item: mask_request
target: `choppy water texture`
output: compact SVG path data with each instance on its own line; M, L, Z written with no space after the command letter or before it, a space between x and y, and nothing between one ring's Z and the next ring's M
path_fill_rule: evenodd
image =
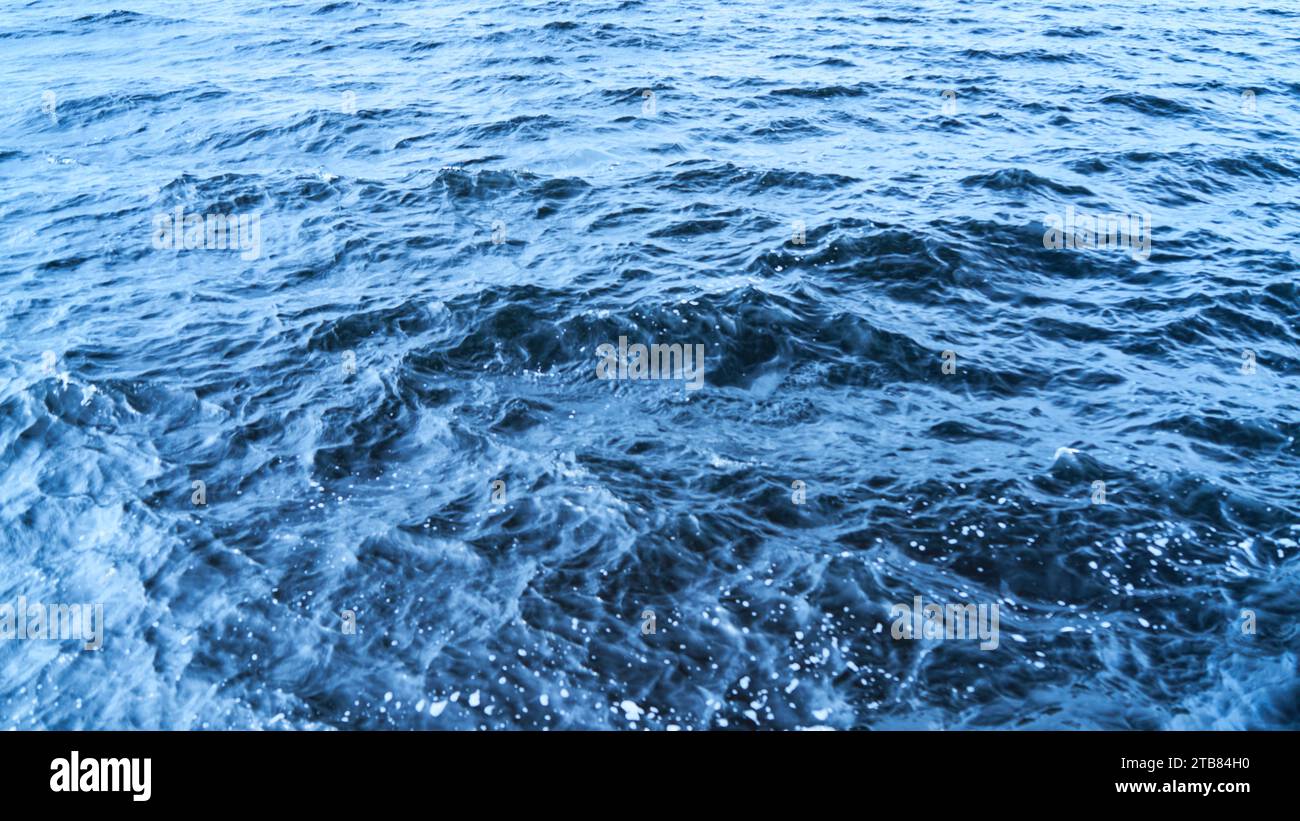
M103 602L108 628L102 651L50 640L0 643L0 726L26 728L976 728L1271 728L1300 726L1296 617L1300 598L1300 290L1295 249L1300 230L1300 8L1295 3L1141 4L733 2L113 3L7 3L0 13L0 601ZM705 344L706 383L596 380L596 346L618 340ZM891 604L999 603L1000 647L891 639ZM260 213L263 252L154 249L151 220L178 207L197 213ZM1152 253L1043 248L1044 217L1066 210L1151 214Z

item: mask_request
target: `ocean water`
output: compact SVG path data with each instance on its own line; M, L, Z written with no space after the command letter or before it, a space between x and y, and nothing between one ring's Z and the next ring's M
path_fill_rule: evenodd
M102 647L13 635L0 643L0 727L15 728L789 729L798 728L1300 728L1300 265L1300 4L1266 3L708 2L10 2L0 13L0 601L102 604ZM998 640L896 638L895 606L922 602L998 608ZM618 339L703 352L699 381L598 376ZM1087 218L1122 214L1123 248L1088 240ZM210 216L236 215L229 248L207 247ZM176 209L204 220L204 230L173 243Z

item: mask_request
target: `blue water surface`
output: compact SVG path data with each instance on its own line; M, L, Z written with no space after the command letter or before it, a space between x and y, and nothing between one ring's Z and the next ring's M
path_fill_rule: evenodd
M103 604L103 648L56 640L0 640L0 728L1300 728L1300 581L1300 6L1293 2L1094 3L774 0L515 2L13 1L0 21L0 600ZM999 607L1000 642L895 640L891 607L922 601ZM703 345L704 382L597 378L598 348L626 343ZM1122 215L1150 228L1148 248L1043 247L1047 225L1071 215ZM176 213L248 217L234 248L176 247L165 227Z

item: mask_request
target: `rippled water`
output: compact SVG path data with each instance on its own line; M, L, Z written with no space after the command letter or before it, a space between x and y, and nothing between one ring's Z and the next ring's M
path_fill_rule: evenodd
M1299 726L1300 296L1295 248L1300 234L1300 9L1289 3L1143 4L726 2L160 3L7 3L0 27L0 601L102 602L107 626L100 651L52 640L0 641L0 726L61 728L790 728L803 727L1267 728ZM626 340L705 346L704 383L597 379L598 345ZM892 604L998 604L1001 642L893 640ZM1067 211L1147 217L1150 249L1044 248L1045 222ZM158 248L155 218L175 212L256 216L242 250Z

